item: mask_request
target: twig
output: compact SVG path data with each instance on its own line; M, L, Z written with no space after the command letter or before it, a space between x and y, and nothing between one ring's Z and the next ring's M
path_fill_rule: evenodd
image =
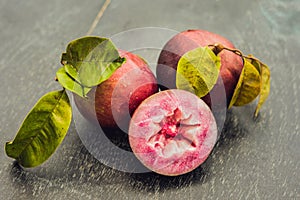
M98 23L103 15L103 14L107 8L110 3L110 0L106 0L98 13L91 26L86 34L87 35L91 35L93 32Z

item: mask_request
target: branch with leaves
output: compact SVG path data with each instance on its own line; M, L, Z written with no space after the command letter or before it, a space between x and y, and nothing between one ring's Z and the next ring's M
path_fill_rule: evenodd
M62 54L61 62L63 66L59 69L56 74L58 82L62 85L63 90L50 92L41 98L26 117L19 130L15 138L12 142L6 142L5 149L7 155L17 160L19 164L25 167L35 167L41 164L49 158L55 151L65 137L70 125L72 117L72 111L68 95L66 89L86 99L86 94L94 87L106 80L125 62L125 58L120 57L117 49L110 39L97 37L84 37L73 41L67 46L66 53Z

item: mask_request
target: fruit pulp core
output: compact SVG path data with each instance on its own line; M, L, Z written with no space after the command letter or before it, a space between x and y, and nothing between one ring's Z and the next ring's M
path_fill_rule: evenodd
M174 114L170 116L168 116L159 123L162 128L161 129L158 133L158 134L162 134L166 139L170 138L174 138L179 132L180 122L181 113L178 108L174 111Z
M189 126L193 127L195 125L190 125L184 124L181 122L185 119L182 119L182 115L181 111L177 108L173 111L173 114L171 115L166 116L162 121L158 123L161 128L157 133L150 138L149 138L148 142L151 143L154 148L159 150L160 154L166 157L173 156L171 155L178 154L176 155L183 153L187 150L191 150L195 149L197 145L194 141L195 138L191 137L186 137L188 136L184 134L184 129Z

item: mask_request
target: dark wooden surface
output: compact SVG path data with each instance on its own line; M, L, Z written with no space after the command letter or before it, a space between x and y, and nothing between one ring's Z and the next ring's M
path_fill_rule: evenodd
M1 136L0 161L0 199L146 199L300 199L300 132L299 128L300 114L299 90L300 78L299 58L300 46L300 2L296 0L237 1L233 0L222 1L194 0L189 1L173 0L161 1L157 0L147 1L130 0L122 1L113 0L92 34L108 37L133 28L154 27L168 28L177 31L188 29L205 29L225 36L245 53L252 53L269 65L272 74L271 93L257 120L250 118L255 108L253 104L239 108L234 108L228 112L223 133L212 154L204 164L191 173L177 177L164 177L151 173L141 174L125 173L103 165L92 156L81 142L73 122L66 138L55 154L42 166L32 169L22 169L11 159L6 156L3 147L6 141L12 140L26 114L40 97L47 92L61 87L54 81L55 72L60 65L60 55L65 49L67 43L71 40L85 35L105 0L63 0L44 1L32 0L23 1L13 0L0 0L0 7L0 86L1 92L0 105L0 132Z

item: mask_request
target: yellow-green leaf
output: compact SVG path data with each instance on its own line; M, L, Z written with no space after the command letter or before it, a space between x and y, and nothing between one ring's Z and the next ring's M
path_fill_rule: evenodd
M237 99L240 93L244 79L244 75L245 69L244 67L243 70L242 70L237 84L232 97L229 105L228 108L231 108L233 106Z
M266 100L269 94L270 90L270 72L269 68L265 64L261 63L261 79L260 90L259 99L255 112L255 117L257 116L261 107Z
M188 52L183 55L178 62L176 78L176 84L177 88L189 91L196 94L198 97L202 97L209 93L209 92L217 82L221 64L219 56L214 54L214 53L210 48L206 47L199 47Z
M40 165L50 157L61 143L65 136L70 125L72 114L70 102L65 90L61 90L48 93L40 99L30 112L25 119L16 136L12 142L6 142L5 149L7 155L17 160L19 164L25 167L34 167Z
M252 65L256 68L260 75L261 73L261 62L256 58L252 55L251 54L246 57L248 57L248 61L251 62Z
M249 103L255 99L258 95L260 92L261 82L261 78L259 72L255 66L251 64L251 63L248 59L244 59L244 66L240 77L237 85L234 92L232 99L230 103L230 106L234 105L235 106L242 106Z
M86 97L86 94L92 89L83 86L79 83L78 82L78 81L73 78L66 72L64 67L62 67L56 72L56 76L57 78L59 83L66 89L72 92L77 94L82 97ZM67 65L69 65L68 63Z

